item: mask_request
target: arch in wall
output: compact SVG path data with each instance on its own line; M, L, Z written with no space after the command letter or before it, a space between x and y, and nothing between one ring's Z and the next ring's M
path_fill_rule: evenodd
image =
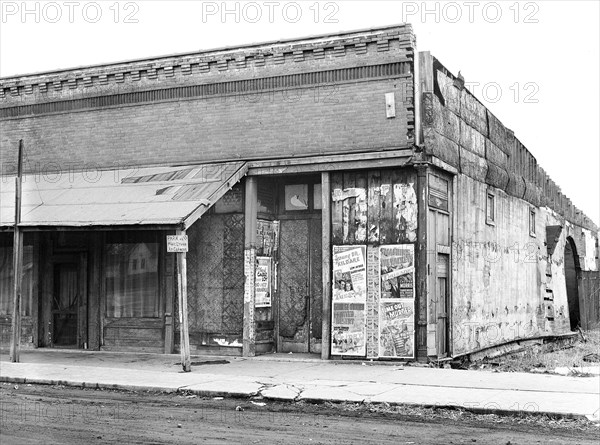
M564 252L564 268L570 323L570 327L573 332L581 323L581 318L579 298L578 279L581 270L579 262L579 257L577 253L577 248L572 237L567 237Z

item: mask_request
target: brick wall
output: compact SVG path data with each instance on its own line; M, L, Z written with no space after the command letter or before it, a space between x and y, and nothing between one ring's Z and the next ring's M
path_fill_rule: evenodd
M75 169L132 165L191 163L239 159L257 159L341 152L376 150L407 146L407 112L398 103L397 118L386 119L384 94L400 90L397 80L390 79L360 83L338 85L331 97L315 98L314 90L304 89L283 90L255 99L246 99L236 96L186 100L178 100L131 106L122 106L106 109L60 113L21 119L0 121L0 138L5 173L11 171L16 153L15 147L19 139L23 138L30 163L27 167L51 169L73 165Z
M413 73L414 38L411 28L403 25L380 30L306 39L295 42L266 44L231 50L208 52L5 79L0 79L0 150L3 174L13 173L18 139L24 139L28 159L25 168L52 171L67 166L71 169L104 168L126 165L179 164L238 159L256 159L377 150L405 147L412 143L413 121ZM396 92L396 118L386 119L385 93Z

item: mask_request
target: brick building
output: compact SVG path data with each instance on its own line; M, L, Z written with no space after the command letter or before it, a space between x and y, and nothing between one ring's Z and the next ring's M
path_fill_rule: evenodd
M183 269L166 249L166 235L188 234L186 276L191 352L252 355L273 352L310 352L332 357L428 359L467 354L519 340L566 334L580 324L589 328L599 321L598 298L592 291L598 276L598 231L594 223L571 204L518 139L429 53L418 53L410 25L390 27L0 79L0 147L2 166L0 216L0 332L3 346L9 341L12 309L12 237L18 140L23 139L26 155L21 229L25 233L21 343L25 347L66 347L88 349L173 352L179 347L178 285Z

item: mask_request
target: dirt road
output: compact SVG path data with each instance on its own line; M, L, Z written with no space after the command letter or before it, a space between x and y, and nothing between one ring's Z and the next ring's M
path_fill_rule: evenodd
M2 384L0 388L0 441L3 445L16 444L164 443L293 444L517 444L597 444L600 428L578 422L544 421L525 422L521 420L459 413L439 413L426 410L412 409L409 413L373 412L368 407L326 404L322 405L277 403L263 400L215 400L183 395L92 390L49 386Z

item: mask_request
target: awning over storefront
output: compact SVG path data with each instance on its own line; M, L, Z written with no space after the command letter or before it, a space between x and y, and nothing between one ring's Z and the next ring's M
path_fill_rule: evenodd
M99 170L79 172L69 171L23 176L23 189L21 227L41 227L45 226L64 227L159 225L179 226L182 230L190 226L246 174L247 168L245 161L228 163L193 165L176 167L131 168L111 170ZM0 227L14 226L15 176L1 176L0 181Z

